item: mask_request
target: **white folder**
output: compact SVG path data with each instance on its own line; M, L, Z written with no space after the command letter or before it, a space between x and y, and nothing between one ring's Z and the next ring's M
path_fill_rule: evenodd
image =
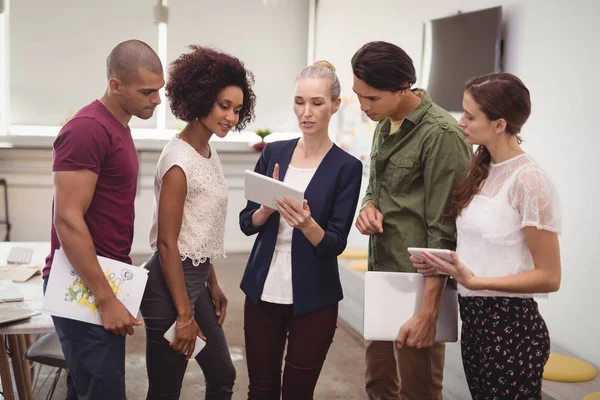
M426 278L416 273L406 273L370 271L365 273L364 318L364 326L363 335L366 340L381 341L395 341L402 325L417 313L422 302ZM436 342L456 342L458 338L458 295L456 289L446 286L441 299L435 339Z

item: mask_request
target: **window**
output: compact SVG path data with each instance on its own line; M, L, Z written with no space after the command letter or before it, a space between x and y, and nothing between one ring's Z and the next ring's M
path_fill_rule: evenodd
M201 2L190 0L163 0L161 5L169 7L166 23L155 23L154 4L146 0L83 2L79 0L55 0L50 2L35 0L0 0L6 7L0 16L0 134L32 136L55 136L65 122L79 109L102 95L106 88L105 67L106 56L117 43L132 38L143 40L155 49L166 67L191 44L210 45L239 57L257 78L254 88L257 97L256 120L247 129L269 128L284 137L294 136L298 130L292 107L294 77L306 65L308 48L309 0L279 1L267 5L258 0L230 0L228 6L215 2ZM130 125L135 139L168 139L185 124L176 120L169 109L167 100L163 102L150 120L133 118ZM258 137L251 132L229 135L227 141L255 141Z
M190 44L210 45L238 57L255 76L256 82L254 88L257 98L255 129L268 128L275 131L286 131L297 130L297 124L293 111L294 78L307 63L309 1L282 0L266 5L257 0L229 0L226 12L224 6L218 2L206 2L183 0L169 0L169 14L167 46L167 61L171 62L184 52ZM177 122L169 111L167 118L167 128L174 128Z

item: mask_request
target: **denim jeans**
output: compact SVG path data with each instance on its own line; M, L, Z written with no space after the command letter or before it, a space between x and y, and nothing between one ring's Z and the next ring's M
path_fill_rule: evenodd
M146 330L146 362L149 385L147 399L179 399L182 383L188 363L184 355L173 350L163 336L177 318L177 313L163 275L159 255L154 253L144 267L149 271L147 284L141 306L141 310ZM218 321L210 293L206 284L211 265L208 261L195 267L190 259L183 261L183 269L187 293L193 308L195 320L207 339L205 346L195 359L201 368L205 378L207 400L231 400L236 374L231 358L224 332Z
M125 400L125 337L116 335L106 330L101 326L60 317L52 316L56 330L68 368L67 387L67 400L102 400L106 399ZM43 293L45 294L48 277L44 277Z

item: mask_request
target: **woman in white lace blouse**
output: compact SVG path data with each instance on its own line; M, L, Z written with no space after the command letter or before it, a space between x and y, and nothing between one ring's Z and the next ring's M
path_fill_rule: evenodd
M227 187L218 154L208 141L214 134L222 138L232 129L242 130L253 117L255 96L252 90L253 76L237 58L208 48L191 46L191 52L181 56L171 64L166 91L173 114L179 119L187 122L185 128L165 146L158 162L155 178L155 204L150 240L154 253L146 264L149 276L141 307L147 335L146 360L149 386L147 399L178 399L188 361L194 352L196 337L206 340L206 345L195 358L204 373L206 389L206 399L217 400L231 399L236 372L232 363L222 326L226 313L227 299L219 287L213 262L224 256L224 233L228 194ZM162 335L175 323L175 339L170 345Z
M463 364L473 399L541 399L542 373L550 351L550 341L547 327L539 312L535 298L560 289L561 265L558 236L561 226L559 199L551 178L532 157L521 149L519 133L530 114L531 105L529 91L518 77L504 73L495 73L475 78L467 82L463 102L464 113L459 122L469 143L479 145L471 164L462 180L457 185L448 216L457 217L457 251L452 253L453 264L430 254L411 258L416 268L425 276L437 272L453 276L459 284L459 297L462 326L461 345Z

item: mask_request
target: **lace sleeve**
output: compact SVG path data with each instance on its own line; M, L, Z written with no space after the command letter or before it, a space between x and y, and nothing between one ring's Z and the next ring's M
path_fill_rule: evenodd
M184 164L182 154L182 150L180 146L176 146L173 142L164 149L161 155L157 164L156 174L159 181L163 180L164 176L172 167L177 166L181 168L186 176L187 177L188 173L187 169Z
M510 193L511 206L518 212L521 217L521 227L532 226L544 230L560 233L561 229L561 211L560 200L556 188L551 179L541 168L533 168L522 171L517 177Z

